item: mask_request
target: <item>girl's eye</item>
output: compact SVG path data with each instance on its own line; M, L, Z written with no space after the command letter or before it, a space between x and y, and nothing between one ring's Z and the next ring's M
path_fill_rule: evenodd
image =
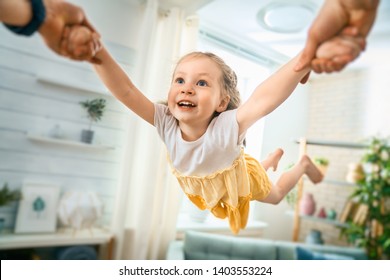
M183 84L184 83L184 79L181 78L177 78L176 81L176 83L181 84Z
M201 81L198 81L197 85L202 87L207 86L207 82L203 80L199 80Z

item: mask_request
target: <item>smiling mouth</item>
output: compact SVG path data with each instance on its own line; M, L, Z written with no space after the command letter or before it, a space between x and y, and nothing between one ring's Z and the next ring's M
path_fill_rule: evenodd
M178 102L179 107L183 107L190 108L196 107L196 105L190 102L186 101L180 101L182 102Z

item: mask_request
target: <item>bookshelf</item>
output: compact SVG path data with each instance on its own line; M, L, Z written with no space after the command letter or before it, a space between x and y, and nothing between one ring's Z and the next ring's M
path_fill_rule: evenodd
M299 211L299 205L302 197L305 181L303 177L299 181L297 185L297 198L295 206L293 213L293 229L292 240L296 242L298 241L299 237L301 221L304 219L316 222L323 222L339 227L345 227L347 226L344 222L339 220L337 221L328 219L324 219L311 216L302 216ZM307 153L307 146L310 145L347 149L363 149L368 146L363 144L357 143L346 142L340 141L318 140L312 139L301 138L295 141L299 146L299 157ZM350 183L329 179L323 181L329 184L331 184L342 186L353 186L355 185ZM350 216L352 212L343 213L348 210L344 209L340 217L344 215ZM362 209L361 212L365 212ZM347 201L345 208L348 203Z

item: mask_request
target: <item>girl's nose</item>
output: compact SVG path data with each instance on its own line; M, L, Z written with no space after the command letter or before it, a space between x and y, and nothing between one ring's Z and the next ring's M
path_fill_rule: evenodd
M183 88L181 91L182 94L187 94L191 95L194 94L194 90L191 88L190 88L186 87L188 88Z

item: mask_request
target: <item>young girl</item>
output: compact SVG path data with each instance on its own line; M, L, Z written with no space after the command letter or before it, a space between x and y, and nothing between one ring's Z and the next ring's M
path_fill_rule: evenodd
M290 61L274 74L259 85L248 100L241 106L236 76L232 69L217 56L211 53L193 52L180 59L174 71L168 97L168 105L153 103L138 90L126 74L103 47L96 57L103 63L93 66L101 79L116 98L147 122L155 126L160 136L166 145L172 170L184 192L192 202L202 210L208 209L218 218L228 218L232 233L237 233L247 225L250 199L273 204L279 203L305 173L313 183L319 183L324 177L308 156L303 156L295 166L281 175L275 184L271 183L265 171L271 167L275 170L284 151L278 149L260 164L258 161L244 152L243 143L247 129L257 121L271 112L287 99L304 76L310 71L309 67L297 72L293 69L297 62L298 56Z

